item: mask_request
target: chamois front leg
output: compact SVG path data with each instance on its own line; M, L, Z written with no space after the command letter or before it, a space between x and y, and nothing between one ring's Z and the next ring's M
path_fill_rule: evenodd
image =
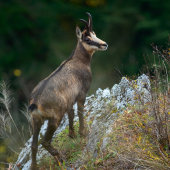
M37 170L36 156L37 152L38 144L38 137L42 124L41 120L39 120L33 117L32 120L33 118L33 139L31 148L32 150L32 159L31 170Z
M67 135L71 138L75 138L76 136L75 132L74 131L73 123L74 117L74 109L73 108L68 111L69 125L69 135Z
M60 124L62 119L61 117L60 120L57 120L53 118L52 118L50 119L49 120L47 130L44 137L43 138L41 143L44 148L58 161L62 162L63 161L62 156L51 144L53 135L56 130Z
M84 122L84 118L83 114L84 112L84 108L85 98L81 100L80 99L77 103L78 105L78 109L79 123L79 133L81 136L85 136Z

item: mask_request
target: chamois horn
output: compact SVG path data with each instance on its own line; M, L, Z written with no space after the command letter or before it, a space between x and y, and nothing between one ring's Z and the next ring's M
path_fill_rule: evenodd
M86 29L87 29L87 33L90 33L89 26L85 20L83 19L79 19L79 21L83 21L81 22L85 23Z
M88 21L90 30L91 32L93 28L92 17L90 13L86 12L85 14L87 14L89 16Z

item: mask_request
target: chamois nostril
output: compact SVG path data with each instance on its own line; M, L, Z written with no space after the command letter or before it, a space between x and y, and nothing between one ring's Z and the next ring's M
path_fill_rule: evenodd
M105 47L106 47L107 49L108 45L107 43L101 45Z
M106 43L104 44L101 45L103 46L108 46L108 44Z

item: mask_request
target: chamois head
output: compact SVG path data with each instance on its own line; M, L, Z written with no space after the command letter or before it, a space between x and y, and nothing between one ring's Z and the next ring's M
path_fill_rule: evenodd
M85 13L89 16L88 19L88 24L85 20L81 19L78 21L82 21L85 25L85 28L83 32L82 33L80 29L77 25L76 30L76 35L78 39L79 43L80 41L84 47L88 52L92 52L100 50L101 51L102 51L106 50L108 46L106 42L103 41L98 38L97 37L94 31L93 32L93 27L92 18L90 14L91 13Z

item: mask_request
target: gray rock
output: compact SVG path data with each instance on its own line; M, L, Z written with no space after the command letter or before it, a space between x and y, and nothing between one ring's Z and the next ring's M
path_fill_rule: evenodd
M118 84L116 84L112 87L111 92L114 97L116 101L115 101L117 109L121 109L127 107L128 104L133 105L139 103L137 102L141 102L143 105L151 100L151 96L149 90L150 92L150 84L149 77L144 74L140 76L139 76L137 80L130 81L125 77L122 78L120 83ZM140 97L140 99L135 99L136 95L139 95Z

